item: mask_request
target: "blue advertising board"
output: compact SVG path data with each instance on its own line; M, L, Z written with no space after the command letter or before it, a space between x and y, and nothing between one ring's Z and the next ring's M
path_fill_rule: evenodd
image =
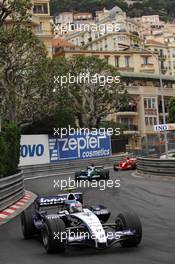
M68 137L62 138L58 138L53 136L49 136L49 147L50 161L51 163L66 160L83 159L94 158L111 156L111 139L109 135L103 134L94 135L92 134L77 134L75 135L69 135Z

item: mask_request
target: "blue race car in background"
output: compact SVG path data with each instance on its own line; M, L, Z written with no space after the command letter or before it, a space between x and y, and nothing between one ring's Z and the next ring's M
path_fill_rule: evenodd
M140 244L142 237L142 227L138 216L134 213L120 213L116 218L115 223L107 223L110 216L110 212L106 207L101 205L95 206L83 207L83 198L82 193L71 193L67 194L62 194L55 196L43 197L37 198L33 205L21 213L21 224L24 238L27 239L33 238L36 236L41 236L44 247L47 253L63 253L68 246L79 245L84 245L93 247L97 249L105 249L115 245L115 244L120 243L124 247L135 247Z

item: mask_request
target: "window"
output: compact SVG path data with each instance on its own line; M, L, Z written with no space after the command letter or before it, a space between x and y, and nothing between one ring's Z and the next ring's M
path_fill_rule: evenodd
M161 69L162 69L166 68L164 66L164 62L162 60L160 63Z
M144 65L148 65L149 63L149 57L145 56L143 59L143 63Z
M144 108L147 109L156 109L156 99L151 97L149 98L144 98Z
M115 67L119 67L119 58L120 60L119 56L115 56Z
M158 118L154 117L154 125L157 125L157 119Z
M144 107L145 109L148 108L147 99L145 97L144 102Z
M106 50L108 47L107 40L106 38L104 43Z
M128 67L129 67L130 61L130 57L129 56L125 56L125 66Z
M149 124L148 119L148 117L145 117L145 124L148 125Z
M173 69L175 69L175 61L173 61Z
M154 108L155 110L156 106L156 102L155 98L152 98L152 101L151 108Z
M175 49L173 49L172 52L172 56L175 57Z
M157 125L157 118L155 117L145 117L145 124L146 126L150 126Z
M43 3L39 4L34 4L33 11L33 13L38 14L48 14L48 7L47 3Z
M42 33L43 31L43 26L41 21L40 24L37 26L36 31L37 29L37 33Z
M153 108L151 106L151 102L152 102L151 98L148 98L148 108Z
M164 50L160 49L160 55L161 57L165 54L163 54L163 51Z
M125 118L126 117L123 117L119 118L119 123L121 124L128 125L132 125L133 124L133 120L132 119L127 117Z
M149 117L149 124L152 125L153 125L153 118L151 117Z
M104 58L108 64L109 61L109 56L104 56Z

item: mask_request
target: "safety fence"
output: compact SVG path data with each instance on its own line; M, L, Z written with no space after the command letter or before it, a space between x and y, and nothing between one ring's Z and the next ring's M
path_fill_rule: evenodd
M0 211L1 211L8 207L23 197L24 193L24 189L23 176L22 172L20 172L16 174L11 176L5 177L0 179Z
M30 177L45 176L56 176L56 175L61 173L62 172L70 171L74 171L82 169L89 165L93 163L96 166L101 166L99 165L108 166L112 166L114 162L114 161L118 161L122 159L127 154L123 154L121 155L120 155L109 157L94 159L77 160L73 160L56 163L48 164L36 165L24 166L20 168L24 171L23 172L24 178Z
M142 174L160 176L175 177L175 159L165 159L147 158L138 158L137 163L137 173Z
M14 175L6 177L0 179L0 211L1 211L13 204L23 197L24 193L24 179L30 177L30 178L38 176L55 176L64 172L69 172L79 170L93 163L94 163L95 166L102 165L108 167L113 166L114 161L120 160L125 156L126 156L124 153L123 155L94 159L78 160L74 160L63 162L50 164L34 165L20 167L21 171L18 173Z

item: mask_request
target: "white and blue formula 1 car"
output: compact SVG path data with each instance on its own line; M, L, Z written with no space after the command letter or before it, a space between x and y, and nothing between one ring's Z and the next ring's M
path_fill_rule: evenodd
M24 238L28 239L41 236L44 247L47 253L59 253L64 252L67 247L75 245L83 245L93 247L97 249L106 249L120 243L122 247L135 247L140 244L142 237L142 227L138 216L134 213L120 213L115 219L114 223L109 223L107 222L110 216L109 210L104 206L100 205L96 206L84 207L82 205L83 200L82 193L71 193L67 194L61 194L57 196L41 197L36 199L33 205L21 213L21 224Z
M84 170L79 171L75 172L75 181L86 180L92 181L93 180L103 180L101 179L108 180L109 178L109 171L108 169L104 169L104 167L102 166L96 166L92 165L90 166L89 166Z

